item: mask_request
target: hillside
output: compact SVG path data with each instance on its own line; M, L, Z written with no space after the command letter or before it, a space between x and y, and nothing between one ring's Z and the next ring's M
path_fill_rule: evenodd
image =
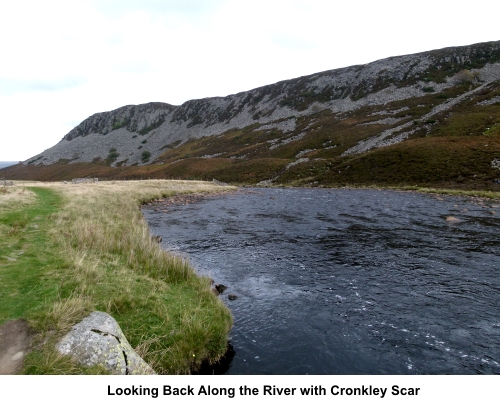
M122 107L112 111L94 114L72 130L55 146L20 164L0 171L0 177L16 179L60 180L88 176L114 178L216 178L223 181L244 184L333 185L354 184L409 184L496 189L500 174L496 163L500 156L500 41L387 58L368 64L332 70L281 82L233 95L188 101L180 106L158 103Z

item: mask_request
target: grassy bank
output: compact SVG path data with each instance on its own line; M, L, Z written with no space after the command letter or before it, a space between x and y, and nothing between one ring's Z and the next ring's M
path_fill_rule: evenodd
M0 195L0 282L7 293L0 296L0 323L19 317L27 319L37 334L35 349L25 362L25 372L34 374L51 373L89 373L54 352L54 343L69 330L71 326L93 310L106 311L116 318L133 347L157 372L173 374L186 373L200 365L203 360L215 361L226 351L227 337L232 321L230 313L220 300L211 293L209 279L197 276L189 264L163 251L151 238L146 224L139 210L140 203L180 193L216 191L222 189L208 182L156 181L110 182L84 185L56 184L41 185L28 191L15 187Z
M433 188L413 186L406 186L404 187L389 187L389 189L401 190L406 191L414 191L429 194L451 195L456 196L466 197L470 197L482 199L487 199L499 201L500 199L500 191L478 190L470 190L438 188Z
M499 191L468 189L459 189L437 188L414 186L392 186L373 184L368 185L350 184L334 187L329 187L319 186L322 188L335 188L358 189L366 189L389 190L401 191L416 192L427 194L433 194L466 197L481 199L486 199L500 201L500 191Z

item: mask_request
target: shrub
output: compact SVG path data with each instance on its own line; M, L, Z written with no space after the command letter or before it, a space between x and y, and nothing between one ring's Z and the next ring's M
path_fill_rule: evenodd
M113 126L113 130L119 129L120 128L126 125L127 123L125 121L123 122L119 120L115 120L117 121L114 121Z
M142 161L143 163L149 161L150 157L151 157L151 153L148 151L143 151L142 156Z
M464 70L459 71L453 78L455 82L460 84L473 82L475 78L475 75L469 70L464 69Z

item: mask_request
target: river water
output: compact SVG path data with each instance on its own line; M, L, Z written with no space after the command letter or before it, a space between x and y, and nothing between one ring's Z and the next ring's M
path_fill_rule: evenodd
M500 374L500 209L487 203L482 205L457 197L436 197L415 193L371 190L321 189L244 189L237 193L207 198L191 204L167 207L149 206L143 210L153 234L162 235L164 248L187 257L195 268L229 288L221 297L232 311L235 321L231 336L232 353L221 372L233 374ZM228 294L237 295L237 300L228 300ZM445 220L450 216L458 221Z

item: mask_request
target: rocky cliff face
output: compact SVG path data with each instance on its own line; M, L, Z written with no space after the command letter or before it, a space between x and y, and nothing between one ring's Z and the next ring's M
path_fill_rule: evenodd
M417 119L427 121L434 115L452 106L487 85L500 79L500 41L461 47L449 48L417 54L393 57L367 64L328 71L277 83L233 95L188 101L179 107L164 103L151 103L134 106L125 106L112 111L94 114L71 131L55 146L23 163L46 165L60 161L75 162L87 162L106 161L113 166L124 166L149 164L166 152L176 148L190 140L222 134L227 131L254 125L255 129L263 131L277 130L290 142L301 139L313 129L303 126L298 133L297 120L303 117L312 119L318 112L326 111L342 121L344 114L376 105L383 121L377 123L384 126L380 132L358 142L342 152L344 156L403 141L416 130L408 120L403 123L384 109L386 105L449 90L469 82L470 86L466 89L463 85L459 93L447 95L418 117L412 116L412 122ZM282 144L283 140L269 141L269 150ZM324 148L333 146L326 141ZM226 151L221 149L217 155Z
M93 133L106 135L108 133L123 127L130 132L137 132L141 134L145 134L158 127L165 121L165 117L177 107L165 103L153 102L136 106L132 105L125 106L109 112L101 113L97 113L88 118L68 133L63 139L69 141L74 139L79 136L85 136Z

